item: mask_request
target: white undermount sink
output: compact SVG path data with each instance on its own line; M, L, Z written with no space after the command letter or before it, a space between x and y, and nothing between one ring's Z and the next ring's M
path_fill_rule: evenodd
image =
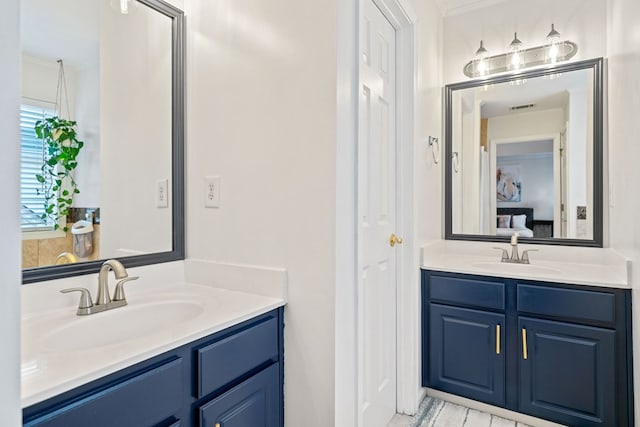
M531 264L507 263L498 261L496 262L480 262L472 263L472 266L478 269L485 270L494 273L502 272L508 274L543 275L557 275L561 274L561 270L553 268Z
M42 345L46 351L74 351L102 347L127 341L139 339L152 334L160 330L166 329L181 323L190 321L201 315L204 310L202 305L193 301L158 301L127 306L100 313L84 316L77 316L71 321L61 326L44 333Z

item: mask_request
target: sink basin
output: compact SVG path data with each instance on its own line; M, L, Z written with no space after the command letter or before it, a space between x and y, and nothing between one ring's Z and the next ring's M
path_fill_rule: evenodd
M171 301L169 302L155 302L132 306L131 305L88 316L77 316L68 324L45 333L43 343L45 349L51 351L74 351L106 346L140 338L168 329L177 324L190 321L204 312L203 306L196 302L186 301Z
M556 275L561 274L561 270L553 268L531 264L520 264L497 262L478 262L472 264L473 267L499 274L500 272L505 273L527 275Z

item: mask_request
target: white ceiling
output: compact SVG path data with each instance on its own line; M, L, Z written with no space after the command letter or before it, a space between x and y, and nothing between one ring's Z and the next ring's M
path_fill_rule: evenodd
M557 108L564 108L568 100L568 92L575 90L586 90L591 83L592 70L577 70L554 76L556 78L542 77L527 80L524 84L515 86L508 83L503 83L489 86L486 90L478 95L482 100L482 117L484 118ZM511 110L511 107L525 105L534 104L534 107L522 110Z
M461 14L493 5L509 1L507 0L436 0L442 12L443 16L449 16Z

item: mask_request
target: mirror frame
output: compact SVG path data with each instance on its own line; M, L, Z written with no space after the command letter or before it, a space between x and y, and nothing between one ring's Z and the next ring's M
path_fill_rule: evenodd
M593 59L522 71L516 73L496 75L464 82L446 85L444 89L445 115L445 166L444 170L445 194L445 240L454 240L500 242L509 242L510 236L500 236L452 233L452 175L453 171L452 146L452 100L453 92L457 90L472 88L489 84L503 83L526 78L542 77L554 74L587 69L593 70L593 212L593 239L555 238L518 238L523 243L594 247L603 247L603 113L604 109L603 84L604 61L602 57Z
M133 267L181 260L185 258L184 184L184 168L185 91L184 87L185 75L185 23L184 12L161 0L135 0L172 20L172 149L171 181L172 213L172 250L164 252L122 257L116 257L126 267ZM22 270L23 284L87 274L98 273L100 267L107 258L100 260L54 266L39 267Z

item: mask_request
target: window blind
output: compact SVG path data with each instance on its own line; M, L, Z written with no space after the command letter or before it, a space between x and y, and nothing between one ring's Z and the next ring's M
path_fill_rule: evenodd
M42 184L37 181L36 174L41 174L41 169L44 159L44 152L43 141L36 136L34 128L37 121L54 115L54 110L22 104L20 110L21 157L20 180L21 190L20 194L21 212L21 231L44 231L53 229L53 221L46 216L44 220L40 217L45 213L45 200L43 194L38 194L38 190L42 190Z

